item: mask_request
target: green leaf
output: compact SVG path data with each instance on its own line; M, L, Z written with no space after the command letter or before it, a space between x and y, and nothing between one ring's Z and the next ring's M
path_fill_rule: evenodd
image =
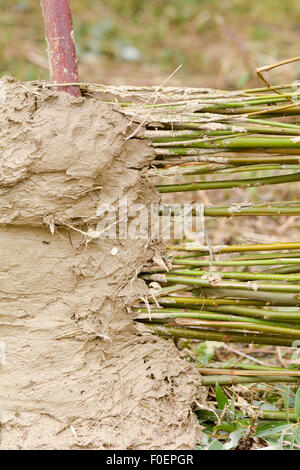
M218 383L216 385L216 398L218 406L219 409L223 410L225 406L225 405L229 405L229 401L228 400Z
M299 425L296 427L292 428L293 436L294 434L294 439L297 445L299 446L300 444L300 427Z
M300 423L300 387L299 387L296 393L295 400L295 406L294 404L295 410L295 415L298 423L299 421Z
M198 361L203 364L206 365L210 362L214 355L216 349L221 348L224 343L213 341L206 341L204 342L199 344L195 349L195 350L197 354L197 361Z
M267 411L279 411L277 407L274 405L268 402L263 403L259 408L262 410Z
M217 410L215 411L203 409L201 410L197 410L196 414L198 418L199 422L209 421L213 422L217 422L218 420L218 414Z
M236 430L237 426L235 423L222 423L222 424L215 426L214 429L216 431L223 431L229 433L230 433Z
M236 430L231 433L230 434L230 440L228 443L224 444L223 449L226 450L230 450L236 448L238 444L240 439L243 437L243 433L240 428L239 430Z
M279 422L275 421L275 422L263 424L257 427L256 436L259 437L268 437L274 435L279 434L290 427L290 424L289 424L285 422Z
M284 409L287 421L289 422L290 413L289 406L289 387L287 387L287 388L283 395L284 401Z
M235 414L235 394L234 392L231 398L230 406L230 410L233 415Z

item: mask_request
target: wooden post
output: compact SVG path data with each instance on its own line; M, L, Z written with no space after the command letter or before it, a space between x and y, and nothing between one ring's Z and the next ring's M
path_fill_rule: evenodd
M42 0L40 1L44 19L45 29L45 36L47 44L47 49L50 71L50 78L53 83L78 83L78 71L73 28L72 18L69 0ZM64 87L59 87L59 90L66 92L76 97L80 97L81 95L79 86L68 86Z

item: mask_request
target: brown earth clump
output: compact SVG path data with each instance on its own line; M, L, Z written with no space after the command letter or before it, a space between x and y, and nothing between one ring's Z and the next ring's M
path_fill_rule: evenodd
M159 245L150 239L98 239L97 225L103 216L99 211L99 204L115 205L126 196L128 204L141 204L147 207L158 199L158 195L144 175L153 158L151 147L139 139L125 140L132 130L129 120L116 105L107 104L90 97L76 99L66 94L4 78L0 82L0 147L0 337L2 350L0 370L1 449L192 449L200 438L200 427L192 410L193 404L205 400L201 379L195 368L182 358L173 343L152 335L141 326L136 326L129 308L135 300L147 295L147 286L137 276L143 266L157 256ZM139 224L133 215L129 223Z

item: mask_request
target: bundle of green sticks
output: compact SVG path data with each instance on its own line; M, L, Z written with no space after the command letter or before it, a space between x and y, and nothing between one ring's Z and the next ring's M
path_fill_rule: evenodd
M155 150L156 158L149 173L160 193L182 193L180 201L185 202L186 191L193 192L195 201L201 196L200 190L224 190L232 188L261 187L291 183L297 196L296 182L300 182L300 125L297 121L300 113L298 102L300 91L291 84L270 88L261 88L238 92L215 91L207 89L163 88L128 88L123 94L127 97L135 96L131 103L122 103L124 110L138 126L131 136L147 140ZM167 246L168 272L158 265L156 272L141 273L148 283L159 283L161 287L147 306L140 304L136 309L136 318L157 333L167 336L204 340L289 346L300 344L300 240L257 244L211 245L208 238L201 243L194 240L173 240ZM241 226L246 216L272 217L300 215L300 200L267 202L261 201L257 204L245 204L217 207L205 206L203 212L204 219L215 218L242 217ZM266 187L258 190L258 195L263 194Z
M201 197L201 190L217 191L238 188L257 188L258 203L233 204L221 206L203 205L203 216L206 221L212 218L240 218L241 226L247 217L277 217L300 216L300 201L296 199L285 201L279 192L278 201L266 201L264 196L267 185L288 185L294 195L299 195L300 163L300 91L296 83L239 91L221 91L208 89L165 87L110 87L89 84L84 87L87 91L111 95L121 105L123 112L131 117L133 132L128 138L145 139L153 149L156 157L147 175L152 179L163 198L171 193L177 193L179 203L185 203L186 192L192 193L194 202ZM210 234L208 230L204 241L190 240L188 236L180 240L169 240L165 257L166 269L161 265L141 274L148 284L157 286L147 305L141 303L135 307L136 320L143 322L154 332L168 337L297 347L300 342L300 239L265 243L229 244L215 246L210 243Z

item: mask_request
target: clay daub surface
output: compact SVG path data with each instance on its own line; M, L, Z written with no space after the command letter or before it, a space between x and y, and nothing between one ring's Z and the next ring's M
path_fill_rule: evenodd
M192 449L200 437L200 429L192 409L194 402L202 400L201 380L196 370L180 356L173 343L154 336L134 324L129 306L138 298L147 294L145 283L136 276L144 264L150 262L158 248L152 240L130 240L90 239L82 233L94 228L98 221L97 210L99 202L111 204L126 196L129 202L148 205L157 200L157 194L143 175L153 158L152 151L144 142L134 139L124 141L131 131L129 119L115 106L98 101L91 97L78 99L6 78L1 80L0 227L0 337L6 348L6 363L0 366L0 391L2 430L1 447L5 449L62 449L82 448L105 449Z

